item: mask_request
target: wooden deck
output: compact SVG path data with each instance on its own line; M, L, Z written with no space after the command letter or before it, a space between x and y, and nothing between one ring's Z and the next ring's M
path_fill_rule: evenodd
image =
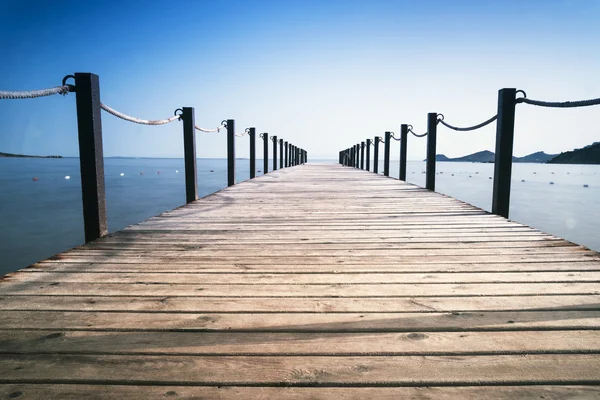
M305 165L278 171L238 185L5 277L0 283L0 398L36 399L149 398L256 398L435 399L600 398L600 254L452 199L390 178L336 165Z

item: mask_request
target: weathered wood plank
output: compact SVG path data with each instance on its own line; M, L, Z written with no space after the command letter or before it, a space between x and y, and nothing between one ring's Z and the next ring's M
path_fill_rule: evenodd
M49 398L68 400L103 400L109 398L126 400L175 398L180 399L214 399L218 400L237 399L254 399L258 400L277 399L297 400L302 399L325 400L341 398L348 400L362 400L370 398L385 400L410 399L437 400L474 399L503 400L526 399L524 400L557 399L597 400L600 396L600 386L569 386L563 385L549 386L545 385L527 386L491 386L481 387L473 386L451 387L342 387L292 387L180 386L169 385L165 386L103 385L29 384L0 384L0 398L23 398L37 400L45 400Z
M56 383L78 382L83 383L130 384L143 383L227 385L253 384L272 385L357 385L361 386L392 385L422 386L452 384L456 385L509 384L515 385L528 383L545 384L581 384L600 385L600 356L585 354L497 356L395 356L330 357L264 356L171 356L167 359L160 356L135 356L43 354L5 354L0 365L0 383L35 382L46 383L46 377L50 374Z
M396 313L207 313L185 313L163 312L146 313L132 312L77 312L55 311L3 311L0 315L0 329L85 330L147 330L208 331L223 330L248 332L253 331L302 332L378 332L448 331L561 330L573 330L600 329L600 310L588 310L564 311L559 308L545 311L458 312Z

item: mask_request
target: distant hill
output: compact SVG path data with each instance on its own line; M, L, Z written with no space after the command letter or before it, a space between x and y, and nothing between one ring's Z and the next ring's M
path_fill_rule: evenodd
M600 142L596 142L591 145L586 146L582 148L571 151L565 152L560 154L548 161L548 163L563 164L600 164Z
M534 153L533 153L523 157L513 157L513 162L518 162L539 163L545 163L557 156L556 154L548 154L542 151Z
M0 157L15 158L61 158L63 157L58 155L42 156L22 155L16 154L6 153L0 152Z
M441 153L436 156L436 161L463 162L470 162L491 163L495 162L495 153L485 150L461 157L455 158L449 158ZM513 157L513 162L536 163L545 163L557 156L555 155L547 154L541 151L521 157Z

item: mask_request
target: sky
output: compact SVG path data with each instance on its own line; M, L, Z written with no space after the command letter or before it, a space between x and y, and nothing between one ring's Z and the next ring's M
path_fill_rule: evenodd
M282 0L272 1L232 0L130 1L0 0L0 90L31 90L59 86L64 76L79 72L92 72L100 76L101 101L116 110L143 119L166 119L179 107L195 107L196 125L212 129L226 119L234 119L238 133L251 126L306 149L310 159L336 158L340 150L388 131L399 133L401 123L411 124L417 132L425 132L427 112L443 113L448 123L460 126L474 125L496 114L499 88L523 89L531 99L554 101L578 100L600 97L600 0L362 0ZM42 155L78 156L75 93L29 100L0 100L0 152ZM514 155L521 156L542 150L550 154L571 150L600 140L599 107L552 109L519 104L516 113ZM102 112L104 156L183 157L182 124L178 121L162 126L143 126L123 121ZM456 157L482 150L494 150L495 128L495 124L473 132L461 133L438 126L437 153ZM196 133L198 157L226 157L226 135L222 133ZM425 158L426 139L408 137L408 160ZM237 157L248 157L248 137L238 137L236 143ZM399 145L395 143L391 158L398 158Z

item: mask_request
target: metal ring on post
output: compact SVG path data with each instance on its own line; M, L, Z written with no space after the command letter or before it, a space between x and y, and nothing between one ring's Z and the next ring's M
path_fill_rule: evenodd
M520 93L524 94L523 95L523 97L516 97L515 101L517 102L515 103L519 103L523 101L522 99L528 98L527 97L526 92L523 90L518 90L515 92L515 96Z
M178 116L180 121L181 119L182 121L183 110L180 108L179 108L174 111L174 116ZM177 113L179 110L180 114Z
M227 128L227 120L223 120L221 123L221 127L222 126L225 128Z

